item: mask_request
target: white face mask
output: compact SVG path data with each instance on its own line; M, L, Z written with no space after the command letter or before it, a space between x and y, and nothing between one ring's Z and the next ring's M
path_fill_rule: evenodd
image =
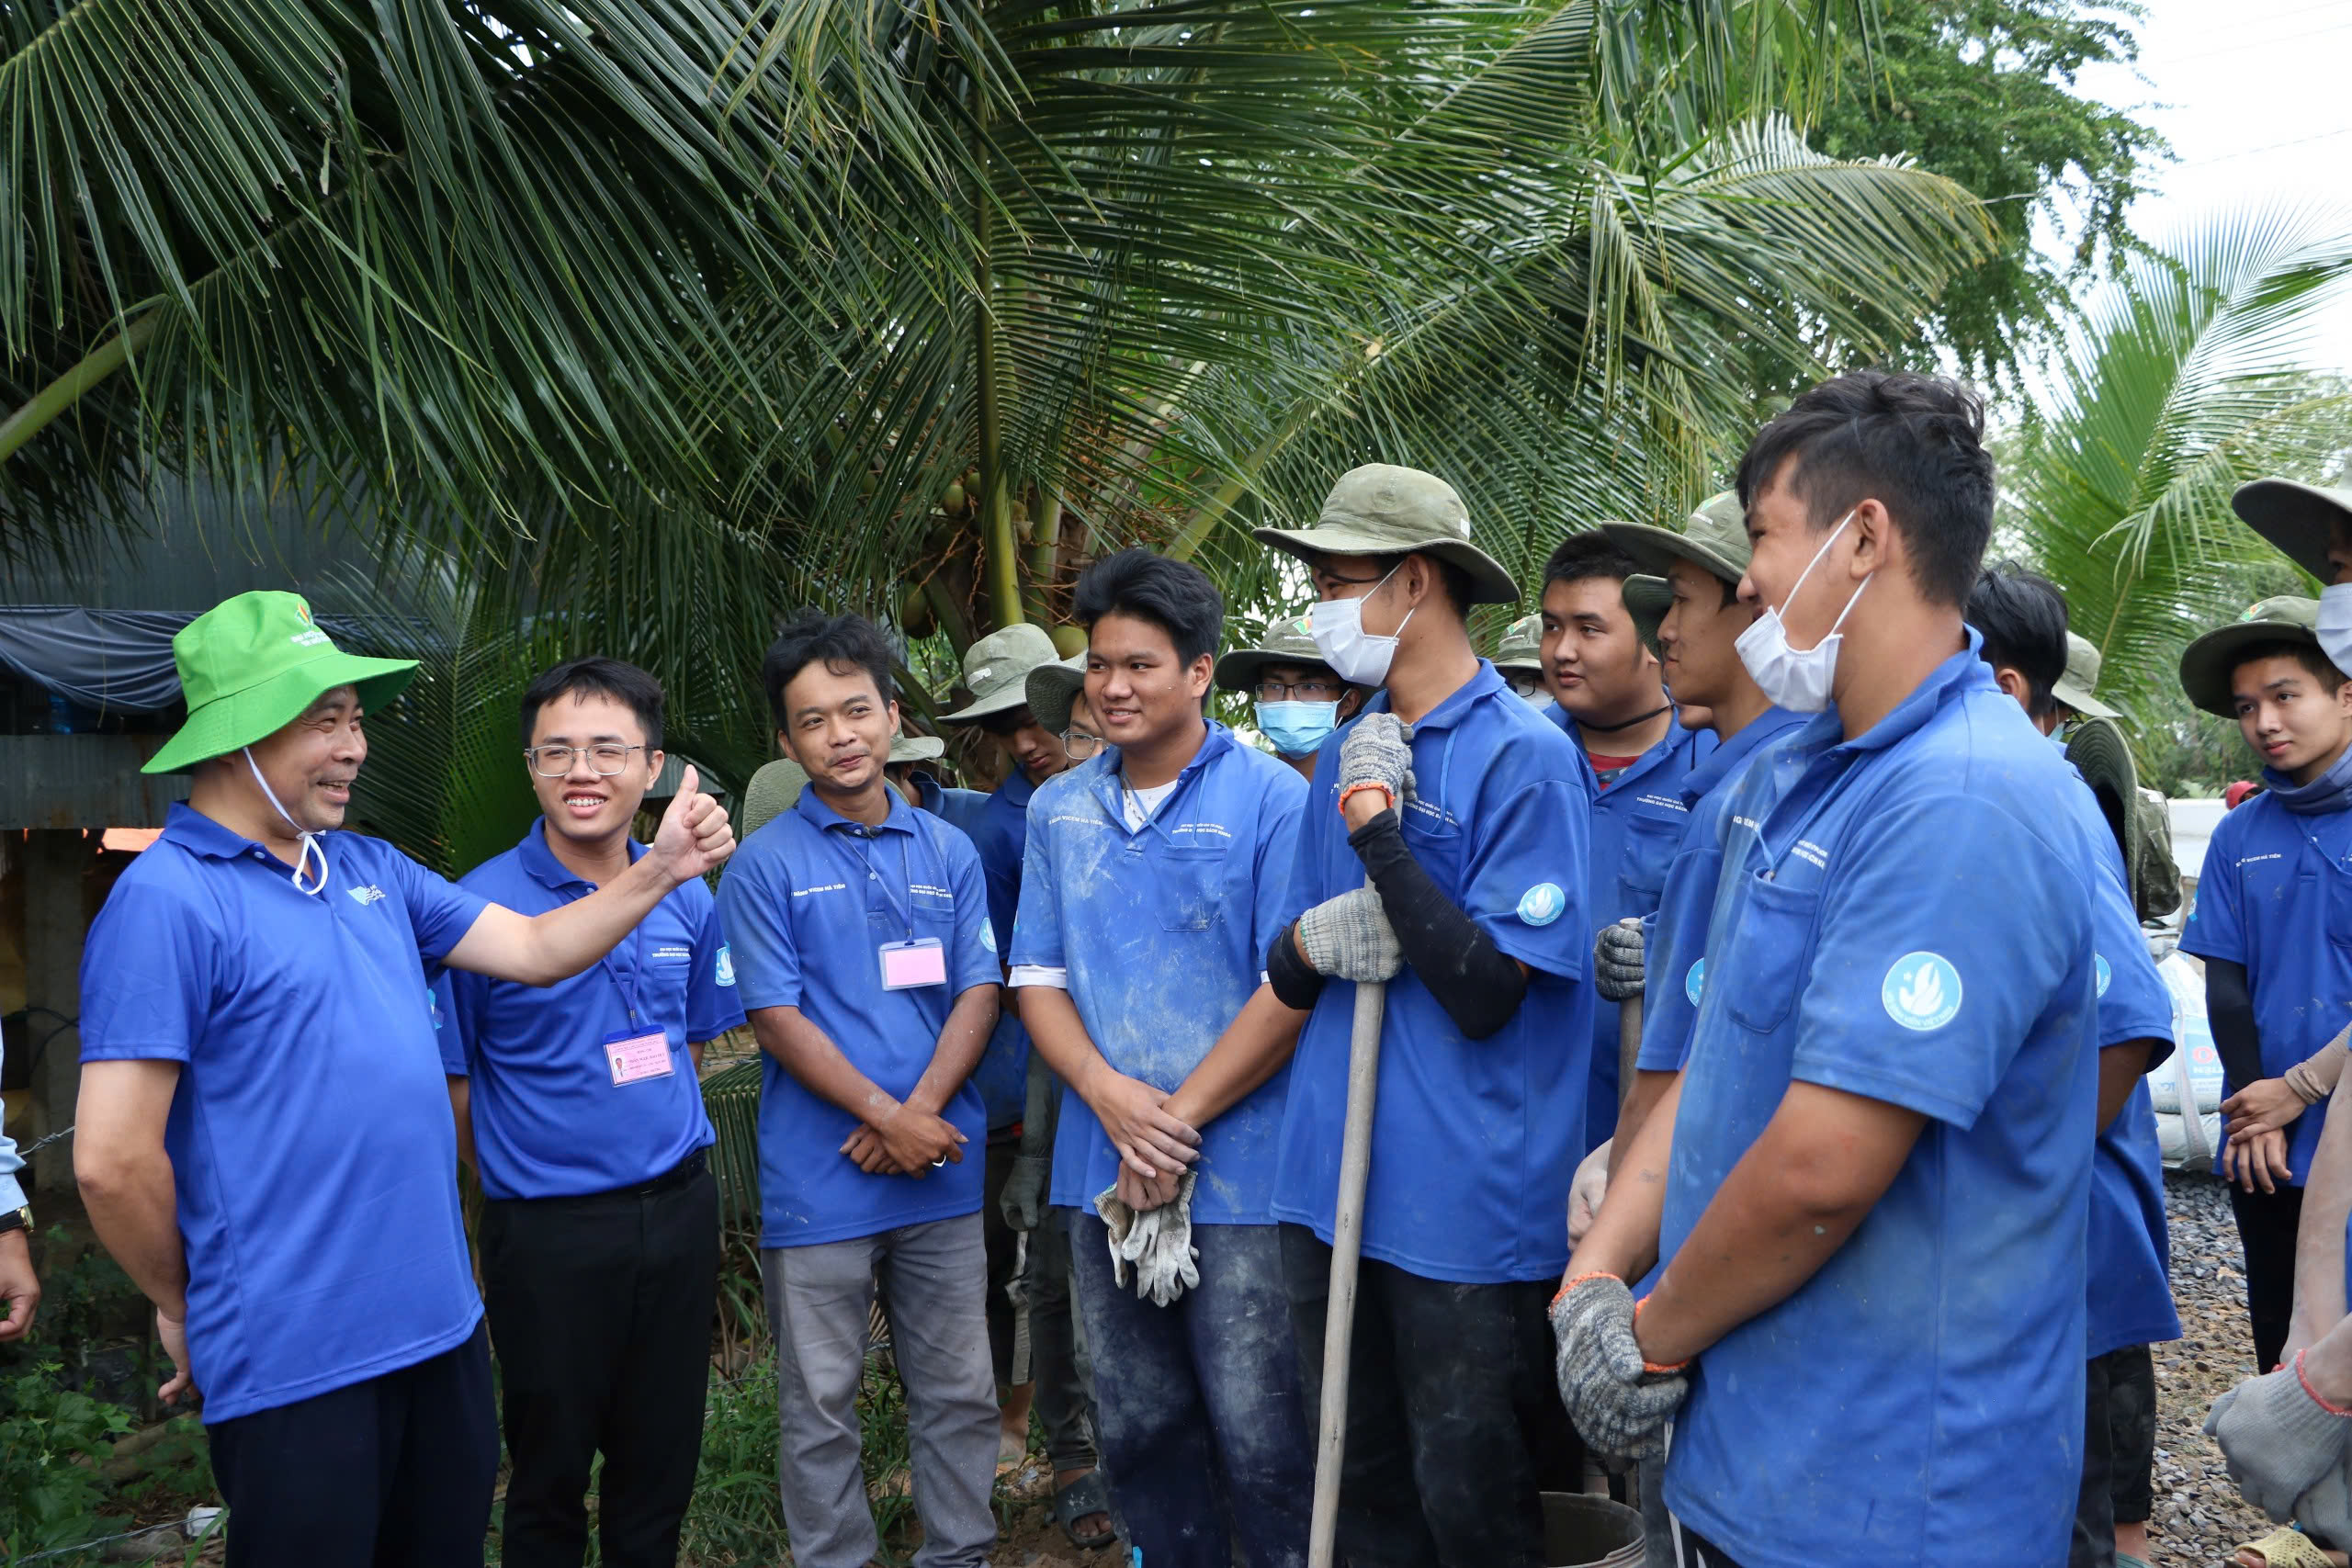
M261 773L247 747L242 750L257 784L269 803L300 840L300 848L290 879L298 891L315 896L322 892L329 880L331 866L316 834L301 827L284 807ZM318 880L314 886L304 886L304 873L314 854L318 863Z
M1416 611L1409 611L1395 635L1374 636L1364 632L1362 622L1362 607L1399 569L1394 568L1367 594L1356 599L1320 601L1310 611L1309 633L1323 659L1344 682L1374 687L1385 684L1402 631Z
M2315 629L2318 640L2324 651L2339 671L2352 669L2352 583L2329 584L2322 589Z
M1811 649L1798 650L1790 645L1780 611L1768 607L1736 641L1736 651L1768 701L1792 713L1818 713L1828 706L1838 647L1843 639L1839 628L1868 583L1868 578L1856 589L1827 634ZM1806 580L1852 517L1850 510L1826 539L1783 603L1792 603Z

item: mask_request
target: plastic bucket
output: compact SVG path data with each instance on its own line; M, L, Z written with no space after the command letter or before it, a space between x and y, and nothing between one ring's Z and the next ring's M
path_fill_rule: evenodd
M1544 1531L1544 1562L1548 1568L1637 1568L1645 1560L1644 1530L1640 1513L1604 1496L1546 1492L1541 1495Z

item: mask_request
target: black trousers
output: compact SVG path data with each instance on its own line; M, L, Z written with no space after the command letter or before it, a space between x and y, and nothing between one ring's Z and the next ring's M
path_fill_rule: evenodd
M587 1550L586 1496L594 1458L604 1455L599 1488L599 1539L606 1568L673 1568L698 1463L719 1257L717 1183L699 1155L647 1187L577 1198L486 1202L481 1228L481 1266L492 1334L498 1352L505 1435L513 1467L505 1499L501 1547L507 1568L580 1568Z
M2070 1568L2114 1568L2116 1554L2114 1533L2117 1523L2145 1523L2153 1507L2153 1466L2156 1416L2152 1353L2146 1345L2121 1348L2086 1361L2084 1461L2068 1562Z
M302 1401L207 1426L210 1457L222 1496L234 1515L227 1548L229 1568L458 1568L481 1564L498 1461L498 1442L487 1335L480 1325L466 1343L424 1362Z
M1544 1562L1540 1491L1582 1489L1583 1451L1556 1391L1554 1337L1546 1314L1554 1281L1466 1285L1429 1280L1367 1258L1361 1264L1351 1354L1347 1446L1340 1481L1337 1554L1354 1568L1534 1568ZM1331 1250L1305 1226L1279 1226L1286 1289L1297 1342L1310 1431L1319 1410Z
M2265 1373L2278 1366L2290 1331L2297 1234L2303 1194L2301 1188L2280 1184L2274 1192L2248 1191L2233 1182L2228 1190L2244 1252L2247 1300L2258 1371Z

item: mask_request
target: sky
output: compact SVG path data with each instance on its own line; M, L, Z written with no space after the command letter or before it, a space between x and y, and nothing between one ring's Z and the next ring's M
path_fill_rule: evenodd
M2153 243L2219 209L2272 197L2333 200L2352 219L2352 0L2145 0L2147 15L2140 28L2141 57L2135 68L2088 68L2076 85L2087 95L2134 112L2169 140L2177 161L2153 171L2154 189L2132 209L2133 228ZM2330 308L2306 356L2312 367L2352 373L2352 294Z

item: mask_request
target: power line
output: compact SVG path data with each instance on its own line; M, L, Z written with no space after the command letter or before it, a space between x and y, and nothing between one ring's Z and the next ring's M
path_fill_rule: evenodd
M2325 131L2201 158L2183 160L2174 166L2184 168L2202 166L2255 155L2285 148L2332 140L2352 134L2352 125Z
M2338 23L2272 38L2251 39L2214 49L2198 49L2179 54L2158 53L2143 56L2136 64L2143 68L2156 63L2168 62L2177 66L2191 66L2214 59L2256 50L2270 50L2305 39L2352 32L2352 24Z

